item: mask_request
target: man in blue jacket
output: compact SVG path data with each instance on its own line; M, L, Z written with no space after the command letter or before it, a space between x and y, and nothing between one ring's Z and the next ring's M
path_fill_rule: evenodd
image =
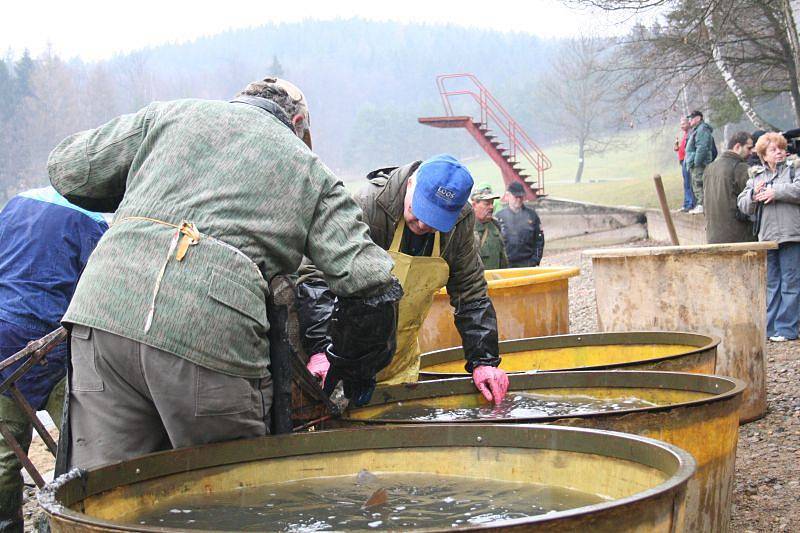
M95 246L108 227L101 215L84 210L71 204L51 187L25 191L12 198L0 212L0 360L7 358L58 327L73 294L81 272ZM35 365L15 384L35 410L48 410L56 424L60 426L66 371L67 345L63 343L54 348L46 357L47 365ZM23 531L21 464L8 443L0 435L0 531ZM8 395L0 395L0 419L27 453L32 437L32 425ZM24 360L0 372L0 378L5 381Z

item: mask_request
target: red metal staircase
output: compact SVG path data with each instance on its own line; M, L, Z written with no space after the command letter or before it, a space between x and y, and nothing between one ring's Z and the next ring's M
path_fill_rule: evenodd
M465 128L473 137L500 169L506 186L515 181L522 183L527 193L527 199L531 200L544 195L544 171L551 168L551 162L521 127L473 74L447 74L437 76L437 85L445 108L446 116L440 117L424 117L417 119L421 124L441 128ZM451 99L466 96L472 109L477 102L480 113L478 121L469 115L454 115Z

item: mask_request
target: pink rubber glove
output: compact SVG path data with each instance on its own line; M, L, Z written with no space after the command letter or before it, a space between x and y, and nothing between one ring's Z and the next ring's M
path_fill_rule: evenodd
M309 372L320 380L323 385L331 364L324 353L318 353L311 356L311 357L307 364L307 368Z
M504 398L508 388L509 382L507 374L502 370L498 368L484 365L475 367L472 374L473 380L477 388L483 395L487 401L494 401L495 404L499 404Z

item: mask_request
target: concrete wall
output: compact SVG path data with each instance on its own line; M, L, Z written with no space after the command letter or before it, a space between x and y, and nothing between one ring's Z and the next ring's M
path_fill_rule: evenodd
M677 213L671 213L680 245L695 245L706 244L705 223L705 219L704 215L694 215L679 212ZM661 242L670 242L670 239L665 220L660 209L649 209L646 211L647 225L647 231L649 239Z
M531 204L536 210L541 219L545 237L545 251L605 246L645 239L661 242L669 242L670 238L664 218L660 209L645 209L637 207L617 206L613 207L556 198L546 197ZM706 244L705 219L704 215L693 215L678 212L671 214L681 246Z
M645 211L640 208L612 207L560 199L556 198L546 197L533 204L542 222L542 227L545 234L545 250L549 251L562 249L617 244L647 238L647 232Z

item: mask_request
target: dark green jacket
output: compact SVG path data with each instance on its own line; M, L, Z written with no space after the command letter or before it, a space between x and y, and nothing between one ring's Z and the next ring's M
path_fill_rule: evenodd
M484 271L477 248L474 234L475 218L473 208L467 203L461 210L454 228L441 236L442 256L449 266L449 277L446 287L454 313L454 323L461 336L465 357L467 361L466 368L470 373L478 365L496 366L500 364L496 314L488 294ZM368 224L371 238L380 248L389 249L395 230L403 217L404 201L408 179L420 165L421 160L401 167L377 170L368 175L369 182L356 198L364 213L364 221Z
M740 212L737 205L737 199L740 193L745 189L748 178L748 166L744 159L734 152L730 151L725 151L706 168L704 175L704 211L706 222L706 232L708 244L757 241L757 237L752 234L752 225L748 217Z
M388 255L369 239L367 226L359 221L360 211L337 177L289 129L271 114L255 106L218 101L182 100L153 103L135 114L121 116L96 129L74 134L60 143L50 155L48 166L51 183L61 194L80 207L116 210L115 219L90 258L63 321L105 330L169 352L212 370L248 378L269 376L268 327L265 301L268 278L297 271L304 254L313 260L336 295L347 296L367 294L390 283L392 263ZM147 217L179 225L183 220L194 223L202 236L179 263L169 252L175 228L129 217ZM145 324L161 271L165 264L150 330L145 332Z
M500 269L508 267L508 260L505 248L505 243L502 236L500 223L496 219L492 218L489 222L484 223L476 220L475 225L475 236L481 259L485 269Z
M712 146L715 142L713 138L713 128L705 122L700 122L690 133L687 142L685 163L688 168L699 167L704 167L713 161L713 151Z
M467 204L461 210L455 226L451 231L442 234L442 256L448 264L450 271L447 288L451 303L456 310L461 305L487 297L487 286L474 237L475 218L471 205ZM403 216L404 202L407 181L420 165L421 160L395 169L381 169L370 174L368 183L355 198L365 214L363 218L369 227L370 236L377 245L386 250L390 247L395 230Z

